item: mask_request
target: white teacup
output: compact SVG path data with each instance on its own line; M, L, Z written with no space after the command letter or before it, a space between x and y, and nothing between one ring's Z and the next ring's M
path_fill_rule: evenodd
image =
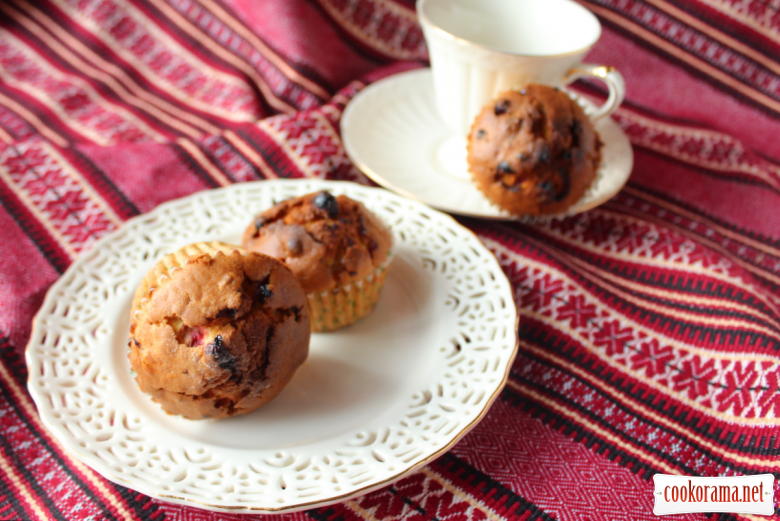
M502 92L529 83L563 86L583 76L594 76L606 82L609 88L609 96L605 104L589 117L594 121L612 113L624 99L625 85L622 76L610 66L582 64L581 60L600 37L601 27L597 18L588 10L571 0L417 0L417 11L428 46L439 113L449 128L458 136L466 136L474 119L483 107Z

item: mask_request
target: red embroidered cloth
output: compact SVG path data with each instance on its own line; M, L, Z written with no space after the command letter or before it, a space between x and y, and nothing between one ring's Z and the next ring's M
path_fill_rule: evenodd
M507 385L483 422L444 457L390 487L338 505L280 517L318 520L653 519L652 475L658 472L709 476L780 472L780 146L780 17L776 3L757 0L582 0L603 21L604 34L587 61L615 65L627 79L628 99L615 117L633 142L636 166L628 186L609 204L565 221L533 226L463 220L495 253L513 284L520 316L520 350ZM367 83L394 72L425 65L426 49L410 0L18 0L0 4L0 471L0 519L240 519L160 502L104 480L69 455L44 428L25 389L26 371L22 356L34 315L49 287L78 255L128 219L173 198L235 182L278 177L318 177L368 182L346 157L339 138L339 117L346 102ZM732 519L744 516L695 514L679 519ZM585 92L602 97L601 85L584 85Z

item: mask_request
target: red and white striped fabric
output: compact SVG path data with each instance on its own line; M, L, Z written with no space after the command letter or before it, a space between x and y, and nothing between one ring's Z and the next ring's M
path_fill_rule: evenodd
M635 167L629 186L607 205L558 223L529 225L463 220L497 256L514 287L520 315L520 350L507 386L485 420L447 455L391 487L335 506L279 517L317 520L652 519L652 474L734 475L780 471L780 25L777 3L759 0L582 0L602 21L605 33L587 60L616 66L626 78L629 97L615 117L634 144ZM179 520L240 519L159 502L105 480L75 460L46 432L25 389L26 373L22 355L33 317L49 287L78 255L127 219L172 198L236 182L279 177L312 177L369 182L346 157L339 137L339 119L346 102L365 85L391 73L426 65L425 43L410 0L13 0L0 6L0 519L132 519ZM696 514L679 519L735 519L749 516ZM586 84L582 91L598 97L604 94L599 85Z

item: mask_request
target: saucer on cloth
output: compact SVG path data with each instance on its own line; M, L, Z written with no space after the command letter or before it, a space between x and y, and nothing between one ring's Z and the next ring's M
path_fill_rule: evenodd
M401 195L424 202L430 206L453 214L490 219L518 219L490 202L472 183L466 160L466 138L452 135L438 115L434 95L432 74L429 68L397 74L374 83L359 93L347 106L342 117L341 128L344 145L351 160L376 183ZM602 163L593 185L580 201L570 208L567 215L583 212L604 203L618 193L627 182L633 166L633 152L628 139L618 125L610 118L604 118L594 124L604 145L602 149ZM568 91L584 108L586 113L596 109L591 102Z

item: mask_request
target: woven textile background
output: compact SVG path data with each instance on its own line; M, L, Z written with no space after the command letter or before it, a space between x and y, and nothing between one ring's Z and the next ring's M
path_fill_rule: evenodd
M552 224L531 226L463 220L498 257L514 288L520 316L520 350L507 385L485 420L448 454L411 477L362 498L277 519L351 520L652 519L652 476L655 472L710 475L780 472L780 15L777 2L760 0L582 0L600 18L605 32L587 61L615 65L627 79L628 98L615 117L634 144L635 168L629 185L611 202L588 213ZM318 177L369 182L346 158L338 134L342 107L366 84L394 72L425 65L427 52L410 0L18 0L0 3L0 519L128 519L181 520L242 519L162 503L106 481L71 457L45 430L27 392L23 353L33 317L49 287L78 255L129 218L172 198L236 182L276 177ZM700 514L678 519L734 519L742 516ZM587 84L583 92L603 98L602 85Z

